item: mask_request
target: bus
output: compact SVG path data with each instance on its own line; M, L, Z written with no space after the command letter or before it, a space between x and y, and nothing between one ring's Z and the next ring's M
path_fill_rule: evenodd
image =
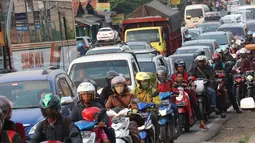
M1 48L0 52L2 68L9 70L21 71L28 70L43 69L47 67L52 66L62 69L67 70L70 63L76 58L78 54L76 46L76 40L75 23L72 5L72 0L1 0L0 3L0 46Z

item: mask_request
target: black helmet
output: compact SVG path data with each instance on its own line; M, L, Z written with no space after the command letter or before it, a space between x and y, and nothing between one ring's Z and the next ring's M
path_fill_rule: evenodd
M197 50L196 51L194 54L194 58L196 58L198 56L205 55L205 50L201 48L200 48Z
M12 115L12 109L10 103L10 101L4 96L0 96L0 108L2 111L4 115L4 119L9 120L10 120L10 119Z
M177 70L177 67L182 66L184 67L184 71L186 69L186 65L185 61L184 61L181 59L177 59L174 64L175 69Z
M168 73L168 71L166 67L164 66L159 66L156 70L156 74L159 75L169 74Z
M106 77L109 81L110 80L119 75L118 74L116 71L108 71Z
M3 128L4 120L4 115L1 109L0 110L0 135Z
M44 117L55 118L60 114L61 110L61 104L60 99L57 95L50 93L48 94L46 94L40 101L40 105L39 105L41 109L41 111ZM54 112L48 109L55 109L57 112L58 113Z

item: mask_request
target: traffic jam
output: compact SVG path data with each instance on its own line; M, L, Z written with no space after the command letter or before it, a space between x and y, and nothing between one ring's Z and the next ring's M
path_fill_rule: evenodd
M97 29L92 27L98 23L91 23L90 30L97 33L93 36L75 36L75 29L74 18L70 13L74 7L70 2L49 2L43 5L44 1L25 0L24 10L27 12L28 26L22 24L22 14L17 11L22 11L17 2L9 3L4 0L0 5L0 37L1 52L0 95L0 143L161 143L198 143L212 140L217 134L221 134L230 123L239 124L238 121L231 121L238 118L244 119L247 114L253 115L255 107L255 6L248 2L244 5L237 1L225 1L222 7L217 6L218 0L213 8L205 4L189 4L181 12L155 0L141 6L126 16L122 23L122 27L104 26ZM39 21L35 27L31 26L31 21ZM84 22L84 18L75 18L75 21ZM240 137L230 141L241 142ZM247 136L248 132L241 131L243 136ZM1 15L5 15L5 19L1 19ZM241 143L248 143L247 139ZM76 26L76 34L79 33ZM30 38L25 36L30 34Z

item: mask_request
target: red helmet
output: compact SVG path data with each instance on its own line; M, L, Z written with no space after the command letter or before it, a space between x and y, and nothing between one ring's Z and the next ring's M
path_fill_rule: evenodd
M84 120L91 121L91 122L95 120L95 116L99 113L100 109L96 107L91 107L84 109L82 112L82 116Z
M221 54L219 53L215 53L214 55L213 53L212 59L213 61L220 60L221 60Z

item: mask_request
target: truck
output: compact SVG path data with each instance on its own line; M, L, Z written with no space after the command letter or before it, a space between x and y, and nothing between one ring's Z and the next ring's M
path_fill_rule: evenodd
M123 38L124 42L139 41L146 41L151 43L152 47L159 51L163 55L167 56L174 53L178 47L181 47L182 40L181 31L181 13L176 10L171 9L171 8L164 5L157 1L152 1L151 3L143 5L127 16L127 19L123 20L122 33Z

